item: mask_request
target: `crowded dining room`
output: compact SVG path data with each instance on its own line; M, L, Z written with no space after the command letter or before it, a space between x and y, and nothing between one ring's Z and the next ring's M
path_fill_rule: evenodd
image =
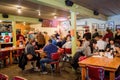
M120 4L120 0L62 0L0 0L0 80L120 80Z

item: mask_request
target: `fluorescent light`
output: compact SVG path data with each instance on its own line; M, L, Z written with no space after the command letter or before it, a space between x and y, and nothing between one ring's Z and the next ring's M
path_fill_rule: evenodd
M58 18L56 17L58 16L54 16L54 19Z

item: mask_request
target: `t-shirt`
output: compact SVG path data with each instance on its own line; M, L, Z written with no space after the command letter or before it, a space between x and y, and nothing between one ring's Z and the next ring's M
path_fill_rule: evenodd
M46 45L43 50L46 52L48 58L51 58L51 54L57 52L58 49L57 46L56 46L52 44L48 44L50 45Z
M9 37L8 35L4 37L4 41L6 42L10 42L10 35Z

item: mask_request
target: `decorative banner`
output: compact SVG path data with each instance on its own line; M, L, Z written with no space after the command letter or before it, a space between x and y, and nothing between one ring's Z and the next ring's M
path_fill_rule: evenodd
M59 21L55 20L49 20L45 19L44 21L43 19L42 26L43 27L57 27L59 23Z

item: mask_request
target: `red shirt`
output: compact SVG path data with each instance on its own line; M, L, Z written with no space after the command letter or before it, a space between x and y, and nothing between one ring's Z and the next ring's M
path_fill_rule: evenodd
M10 35L9 37L8 35L4 37L4 41L6 42L10 42Z

